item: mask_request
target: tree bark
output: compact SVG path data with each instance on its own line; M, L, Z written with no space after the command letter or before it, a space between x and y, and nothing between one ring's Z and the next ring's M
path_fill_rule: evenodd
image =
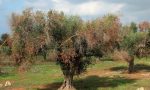
M134 58L132 58L129 62L128 73L133 73L134 69Z
M57 90L76 90L73 85L73 75L64 75L64 81L60 88Z

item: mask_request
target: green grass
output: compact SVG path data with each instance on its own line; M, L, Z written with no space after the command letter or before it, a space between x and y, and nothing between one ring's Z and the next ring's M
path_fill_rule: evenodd
M62 74L58 65L57 65L53 62L45 62L47 63L42 63L37 65L33 65L29 71L21 74L16 71L16 67L10 66L2 67L2 71L7 73L3 74L0 74L0 84L4 84L8 80L12 82L12 85L13 86L0 88L0 90L8 90L11 88L23 88L26 90L57 90L57 89L61 84L63 80L63 78ZM91 75L82 75L78 77L75 77L74 84L77 89L78 90L135 90L140 87L144 87L148 90L150 90L150 78L145 78L133 79L121 76L120 72L119 74L118 72L115 76L111 77L107 76ZM96 64L92 65L89 66L88 70L105 70L111 69L115 71L113 72L117 72L120 70L125 69L127 68L127 64L126 62L122 62L107 60L102 60L104 61L100 61ZM135 64L137 64L135 67L136 70L137 68L137 71L150 72L150 59L142 58L141 60L137 59L135 60ZM40 89L39 87L41 86L45 86L45 89Z

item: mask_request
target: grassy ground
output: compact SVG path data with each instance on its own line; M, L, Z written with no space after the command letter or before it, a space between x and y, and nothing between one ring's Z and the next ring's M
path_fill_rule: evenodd
M127 74L126 71L127 67L127 63L125 62L116 61L106 60L98 61L97 64L93 65L90 65L87 71L81 75L75 77L74 84L77 89L78 90L137 90L137 88L144 87L145 89L146 90L150 90L150 59L146 59L145 58L138 60L137 58L135 61L135 70L136 72L132 74ZM0 87L0 90L57 90L58 86L59 88L63 80L62 74L59 68L59 66L52 62L44 63L42 63L37 65L33 65L29 71L24 73L17 73L16 68L11 66L3 67L2 66L2 71L6 73L0 74L0 85L5 84L5 82L9 80L12 84L11 86L5 87L3 85L1 89Z

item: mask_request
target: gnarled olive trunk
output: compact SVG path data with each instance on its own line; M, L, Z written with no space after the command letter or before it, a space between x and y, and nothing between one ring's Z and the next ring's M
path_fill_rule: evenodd
M69 76L64 76L64 81L62 85L58 90L76 90L73 85L73 76L71 75L67 75Z
M74 72L71 70L66 70L62 69L64 77L64 81L60 88L57 90L76 90L73 85L73 80Z
M129 62L128 73L133 73L134 69L134 58L135 57L131 56L131 60L129 60L128 64Z

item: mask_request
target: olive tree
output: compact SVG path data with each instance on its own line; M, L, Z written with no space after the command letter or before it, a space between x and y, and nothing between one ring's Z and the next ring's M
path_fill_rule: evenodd
M103 50L104 54L107 55L108 55L114 51L114 49L118 49L119 48L120 34L120 30L121 24L119 19L118 16L110 14L108 14L101 18L100 22L101 22L99 25L100 28L98 29L103 30L103 37L102 37L103 39L101 43L103 44L101 50Z
M73 85L73 79L74 75L77 75L81 73L86 70L86 68L90 63L90 61L89 60L85 58L87 46L87 41L86 43L85 35L81 32L83 32L82 27L83 22L82 21L79 17L75 16L66 16L62 13L61 13L54 11L49 11L48 14L48 29L49 35L47 36L51 36L53 38L52 41L55 42L56 45L55 48L57 51L57 61L60 66L64 76L64 81L62 85L59 89L60 90L73 90L75 89Z
M137 24L133 22L130 24L130 28L133 33L136 33L138 29Z
M12 42L10 35L6 33L5 33L1 35L0 42L0 53L4 54L9 56L11 53L11 42L12 44L11 40Z
M139 56L139 52L138 52L140 48L139 47L143 46L145 41L145 38L146 34L142 32L133 32L131 28L127 28L128 27L124 28L121 32L122 33L124 33L124 31L128 31L128 33L124 34L125 35L121 34L122 35L121 39L122 38L120 42L120 49L115 52L114 53L114 57L115 57L122 60L127 61L129 66L128 67L128 72L131 73L134 71L134 56ZM129 29L129 31L127 30Z
M35 12L35 13L30 10L32 9L25 9L22 14L19 14L13 13L11 19L10 23L12 32L13 33L12 36L13 41L12 44L12 56L14 59L17 65L21 65L28 62L30 63L32 59L32 57L36 55L40 47L41 48L45 43L45 35L44 31L45 25L45 18L43 13L39 11Z

